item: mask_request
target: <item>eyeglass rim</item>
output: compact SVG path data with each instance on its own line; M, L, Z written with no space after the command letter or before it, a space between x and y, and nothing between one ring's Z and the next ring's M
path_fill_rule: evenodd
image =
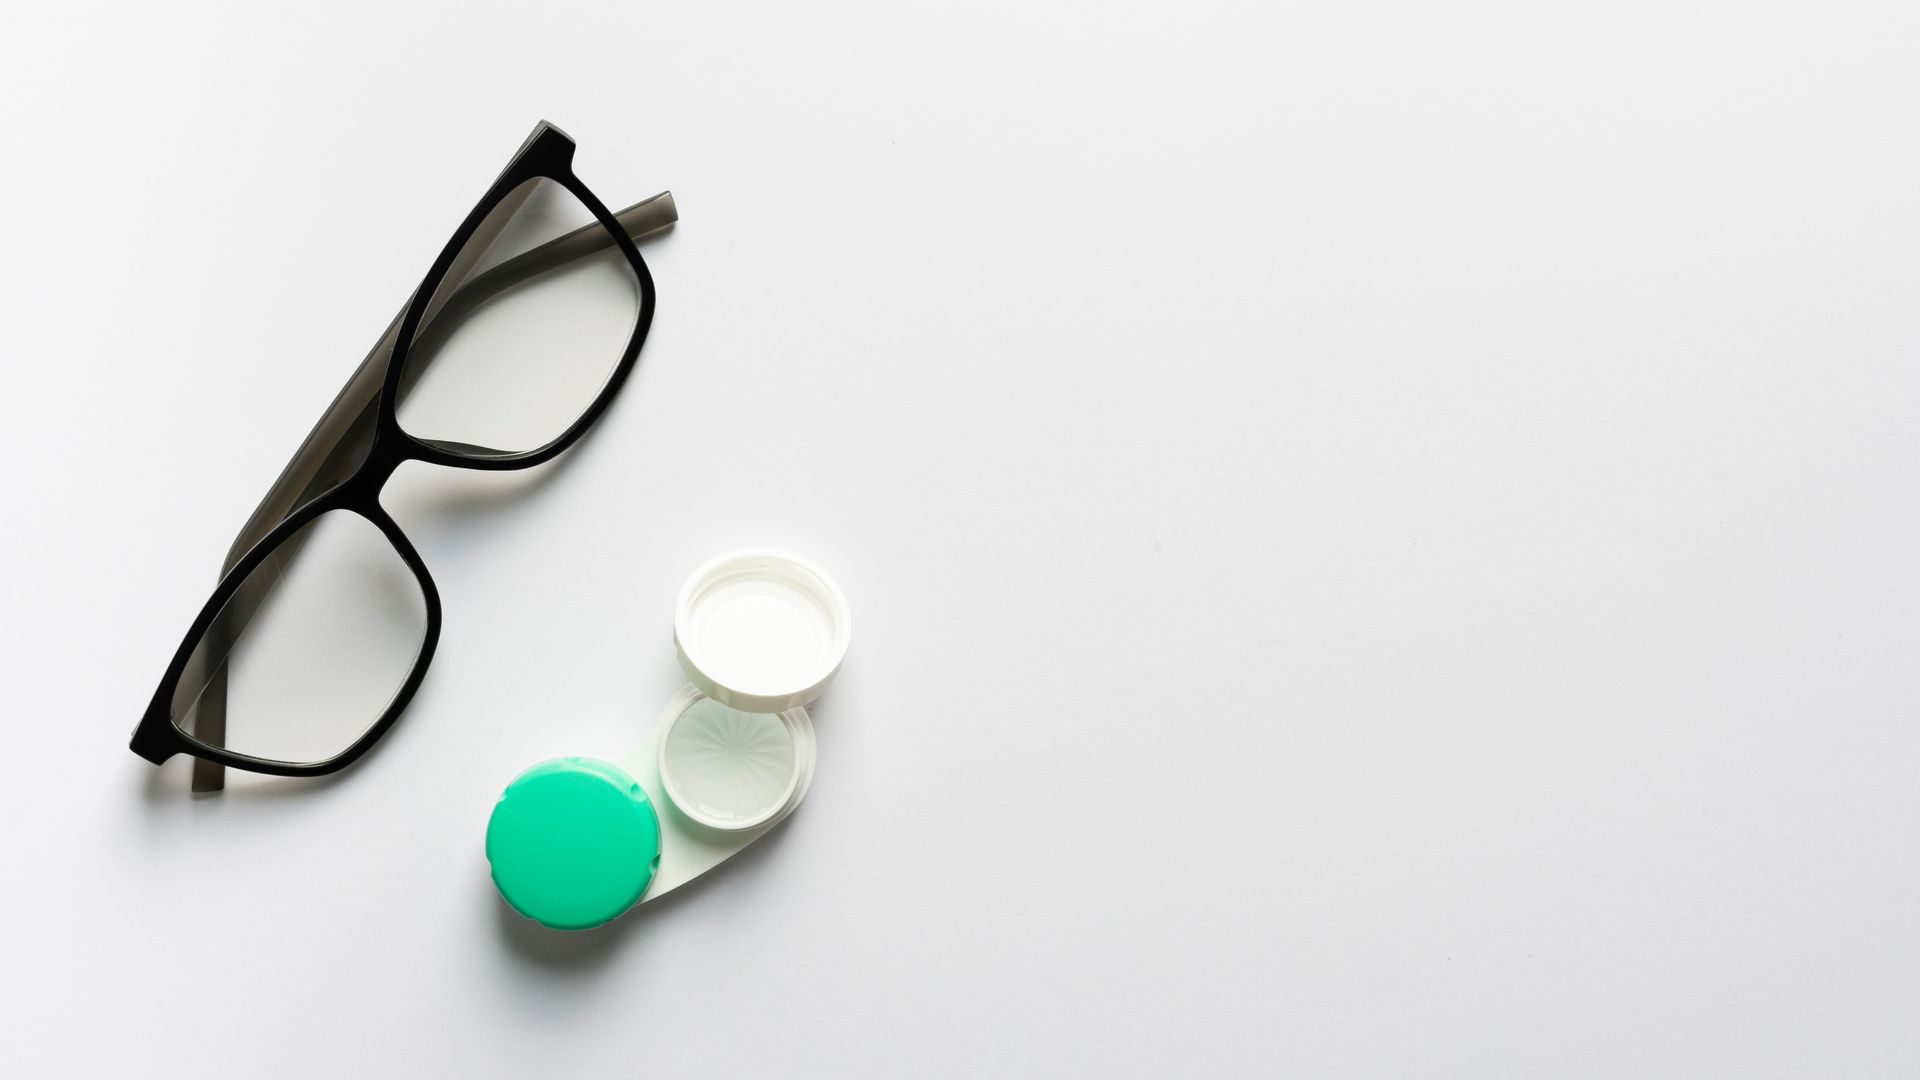
M157 765L180 752L229 767L278 776L316 776L338 771L359 759L392 727L418 690L437 647L442 625L442 609L439 591L423 559L396 521L378 503L378 490L369 485L343 484L300 507L250 550L219 583L184 636L133 736L133 752ZM374 525L413 575L424 601L426 618L421 643L407 675L382 712L356 740L336 755L313 762L296 762L243 754L205 741L182 729L173 714L173 696L193 653L231 599L243 587L252 573L284 544L327 513L351 512Z

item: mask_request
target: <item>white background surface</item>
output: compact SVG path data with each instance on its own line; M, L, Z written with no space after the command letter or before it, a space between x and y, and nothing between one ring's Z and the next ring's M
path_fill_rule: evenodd
M0 56L4 300L6 777L0 784L0 1074L670 1076L1912 1076L1920 1067L1919 729L1920 18L1909 3L960 4L320 4L47 4L10 10ZM446 596L446 636L419 701L379 751L336 783L236 782L222 798L189 798L183 759L153 770L123 744L234 532L470 205L540 117L579 139L578 173L614 206L672 187L684 225L648 248L661 306L637 376L601 427L560 466L516 479L407 467L388 493ZM626 750L680 683L668 634L673 590L709 554L756 542L807 552L837 574L856 611L852 657L815 715L821 755L814 793L778 837L702 884L599 933L557 937L509 916L488 883L481 831L500 787L542 757Z

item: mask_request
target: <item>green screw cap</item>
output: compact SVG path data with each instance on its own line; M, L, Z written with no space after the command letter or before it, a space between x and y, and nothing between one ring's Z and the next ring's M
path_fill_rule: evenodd
M493 810L487 830L486 851L498 891L517 912L549 928L572 931L594 928L622 914L640 900L658 867L661 833L656 812L643 788L627 772L605 761L572 757L535 764L510 783Z

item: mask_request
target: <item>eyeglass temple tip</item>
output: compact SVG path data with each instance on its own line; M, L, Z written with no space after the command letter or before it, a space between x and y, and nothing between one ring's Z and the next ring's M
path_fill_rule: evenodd
M677 207L671 191L665 191L627 207L613 215L632 239L637 240L675 224L678 219Z

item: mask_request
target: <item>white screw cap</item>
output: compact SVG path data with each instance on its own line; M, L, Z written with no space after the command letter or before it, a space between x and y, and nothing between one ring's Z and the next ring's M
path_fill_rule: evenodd
M683 587L676 603L674 633L680 663L693 683L709 698L746 712L772 713L812 703L830 684L845 657L850 638L850 612L844 595L820 567L795 555L769 549L750 549L723 554L697 569Z

